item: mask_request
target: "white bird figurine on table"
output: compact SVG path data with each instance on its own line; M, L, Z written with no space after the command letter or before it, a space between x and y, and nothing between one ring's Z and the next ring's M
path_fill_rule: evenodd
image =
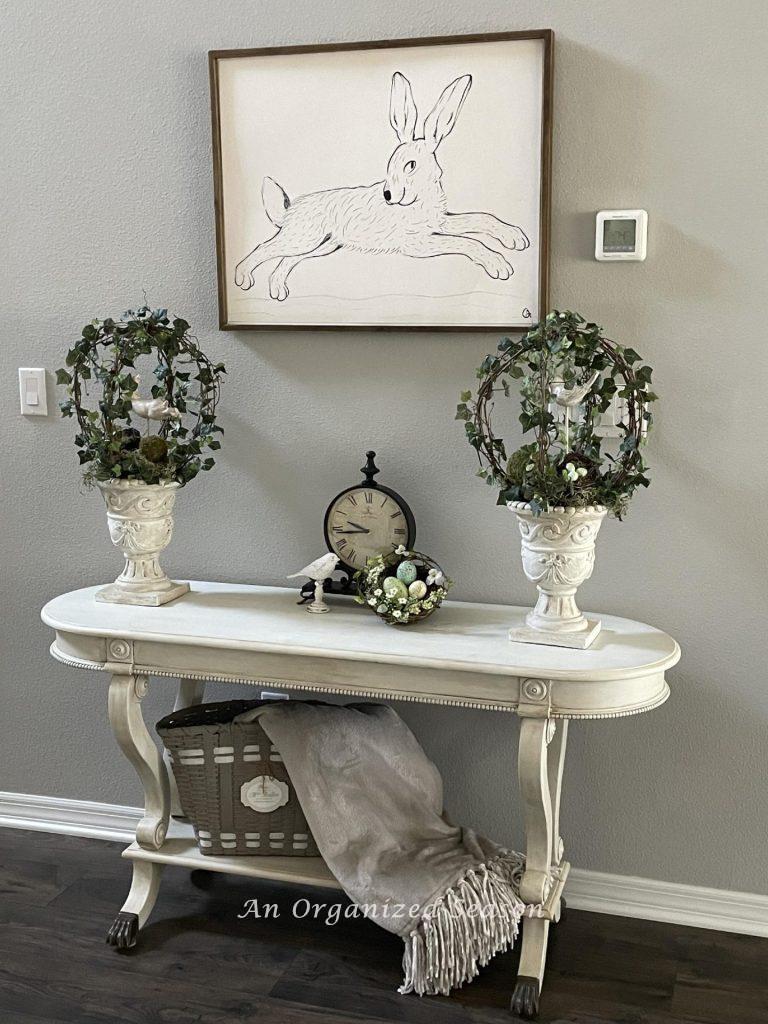
M148 420L162 420L170 418L180 418L181 414L179 410L170 405L168 399L163 398L141 399L138 395L138 389L130 395L132 411L139 417ZM137 388L141 378L136 375Z
M557 404L564 408L565 442L566 451L570 446L569 435L570 409L580 405L599 377L599 371L595 371L585 383L567 389L563 381L554 382L551 389L553 398Z
M314 600L308 607L308 611L315 613L324 613L330 610L323 600L324 589L323 582L330 577L336 569L339 561L338 557L331 551L313 561L302 570L286 577L288 579L305 576L315 581L315 589Z

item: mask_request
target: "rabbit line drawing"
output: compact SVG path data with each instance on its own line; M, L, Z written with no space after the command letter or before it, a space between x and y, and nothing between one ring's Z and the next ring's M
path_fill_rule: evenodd
M399 141L389 159L385 179L366 186L344 187L304 194L292 200L275 180L266 176L261 189L265 212L278 231L245 256L235 268L235 284L245 291L253 287L255 270L267 261L279 260L269 277L269 297L283 302L288 297L288 276L305 259L327 256L341 249L377 254L400 254L416 258L430 258L443 255L461 255L467 257L493 279L507 280L514 272L507 253L527 249L531 243L522 229L485 212L449 213L441 179L443 172L435 154L441 142L453 129L473 81L469 73L456 78L443 91L433 109L424 119L422 136L416 137L418 114L410 81L400 71L393 73L390 95L390 122Z

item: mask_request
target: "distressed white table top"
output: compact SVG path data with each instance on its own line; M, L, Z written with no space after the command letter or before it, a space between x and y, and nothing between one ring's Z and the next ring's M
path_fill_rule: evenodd
M193 647L285 654L508 676L594 681L630 678L663 672L677 662L681 653L674 639L650 625L602 614L603 630L592 646L586 651L509 642L509 627L522 624L527 609L498 605L449 601L425 623L408 627L390 627L350 599L328 599L333 611L325 615L307 614L306 607L298 605L295 589L193 581L190 593L165 606L152 608L96 603L94 586L53 598L42 611L43 621L61 633L185 645Z

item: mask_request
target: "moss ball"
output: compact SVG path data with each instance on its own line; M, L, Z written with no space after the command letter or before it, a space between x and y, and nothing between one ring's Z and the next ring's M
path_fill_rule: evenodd
M519 485L523 483L525 468L531 460L531 456L530 452L519 450L512 454L507 463L506 470L507 477L511 483Z
M139 449L142 456L148 461L156 464L166 462L168 454L168 447L165 439L157 435L151 435L141 439Z

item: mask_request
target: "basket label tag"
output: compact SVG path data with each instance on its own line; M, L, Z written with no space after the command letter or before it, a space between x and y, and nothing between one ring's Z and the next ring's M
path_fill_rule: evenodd
M240 791L240 798L243 805L261 813L269 813L288 803L289 797L289 786L284 782L268 775L260 775L243 784Z

